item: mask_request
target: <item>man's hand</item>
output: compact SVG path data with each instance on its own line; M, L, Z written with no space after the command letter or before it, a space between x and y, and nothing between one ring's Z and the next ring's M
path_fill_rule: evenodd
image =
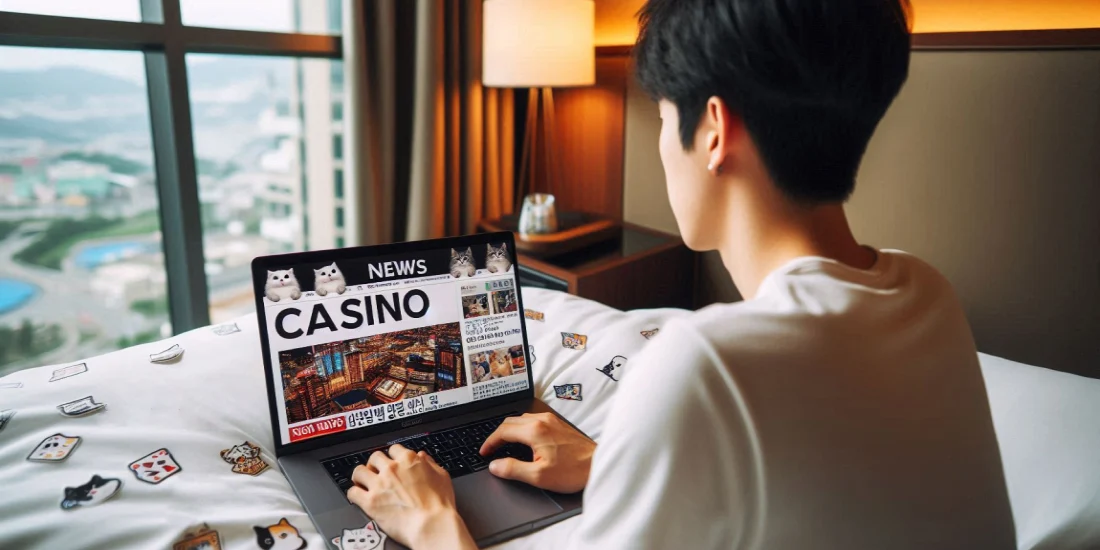
M373 452L366 465L357 466L351 477L355 484L347 493L348 500L357 505L391 538L415 550L426 549L477 549L475 544L456 510L454 490L448 473L423 451L416 453L396 443L389 450L389 456L380 451Z
M586 485L596 444L581 433L552 413L539 413L507 418L486 440L479 451L482 456L487 456L506 443L518 443L526 445L533 450L533 462L525 462L510 458L498 459L490 462L489 471L499 477L524 482L539 488L561 493L573 493L583 490Z

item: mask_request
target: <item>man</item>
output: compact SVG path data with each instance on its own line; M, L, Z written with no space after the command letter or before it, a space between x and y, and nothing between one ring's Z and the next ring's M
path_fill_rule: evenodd
M858 167L871 136L907 77L910 45L906 6L895 0L650 0L641 13L641 31L635 52L638 79L658 102L663 124L659 145L670 199L684 241L694 250L718 250L745 302L713 306L668 324L632 365L616 394L599 448L551 417L530 416L507 421L485 442L484 453L509 440L532 446L535 461L497 460L491 472L555 491L584 491L584 512L566 546L573 548L843 548L848 549L1015 548L1013 523L982 375L968 323L949 283L934 269L909 254L861 246L850 231L842 205L853 190ZM474 548L455 509L449 478L430 458L396 446L356 471L350 497L392 537L415 548Z

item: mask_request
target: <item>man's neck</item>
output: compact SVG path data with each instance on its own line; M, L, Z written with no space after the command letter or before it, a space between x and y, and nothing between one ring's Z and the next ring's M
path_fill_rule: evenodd
M841 204L829 204L814 206L795 205L786 199L768 181L767 185L742 186L728 206L727 222L719 252L739 291L745 299L753 299L760 285L769 274L790 261L799 257L814 256L832 259L859 269L870 269L875 262L876 255L873 250L860 245L853 235Z

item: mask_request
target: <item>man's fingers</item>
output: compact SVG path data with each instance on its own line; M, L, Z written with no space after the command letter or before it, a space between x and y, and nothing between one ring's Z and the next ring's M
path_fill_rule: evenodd
M424 451L419 451L417 454L421 459L438 472L446 473L445 469L440 466L434 459L431 455Z
M371 485L378 474L377 472L364 465L360 465L355 468L352 473L352 480L356 485L369 490Z
M489 466L490 472L497 477L519 481L532 485L536 485L540 475L539 466L532 462L525 462L512 458L505 458L492 461Z
M347 492L347 499L353 504L357 505L362 509L366 510L367 496L367 491L358 486L352 486Z
M498 448L506 443L522 443L531 447L530 433L529 428L530 422L526 421L508 422L509 418L496 429L484 442L479 452L483 456L489 455Z
M393 462L383 451L375 451L368 459L367 466L376 473L382 471L389 463Z
M403 446L398 443L391 446L388 451L389 457L395 461L405 464L411 463L416 454L415 452Z

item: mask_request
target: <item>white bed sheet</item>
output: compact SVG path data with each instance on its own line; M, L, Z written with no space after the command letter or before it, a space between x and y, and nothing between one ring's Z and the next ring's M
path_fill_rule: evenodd
M275 462L255 316L246 316L234 322L241 331L219 336L212 326L83 361L22 371L0 379L0 385L22 383L22 388L0 388L0 408L17 411L0 434L0 548L167 548L204 524L218 533L222 549L257 548L253 526L269 526L286 517L313 549L325 547ZM1016 518L1020 548L1096 548L1100 543L1100 382L982 356ZM630 356L640 353L649 340L643 331L657 329L671 317L690 314L677 309L623 312L586 300L551 291L525 289L525 306L545 314L545 321L527 321L535 356L536 394L598 441L608 404L617 384L600 369L615 360L628 376ZM98 506L61 510L63 488L86 483L94 474L123 480L120 494ZM168 448L182 469L155 486L138 479L126 467L133 461L159 448ZM246 441L259 446L271 469L257 476L235 474L218 452ZM55 433L83 438L69 459L56 463L27 462L26 457L42 440ZM503 546L508 548L565 547L576 518ZM107 406L102 411L80 418L62 417L56 406L89 395ZM185 349L181 359L171 364L152 364L148 357L175 344ZM589 336L584 352L562 347L562 331ZM84 361L88 371L50 383L53 370ZM581 400L556 398L554 386L581 384Z

